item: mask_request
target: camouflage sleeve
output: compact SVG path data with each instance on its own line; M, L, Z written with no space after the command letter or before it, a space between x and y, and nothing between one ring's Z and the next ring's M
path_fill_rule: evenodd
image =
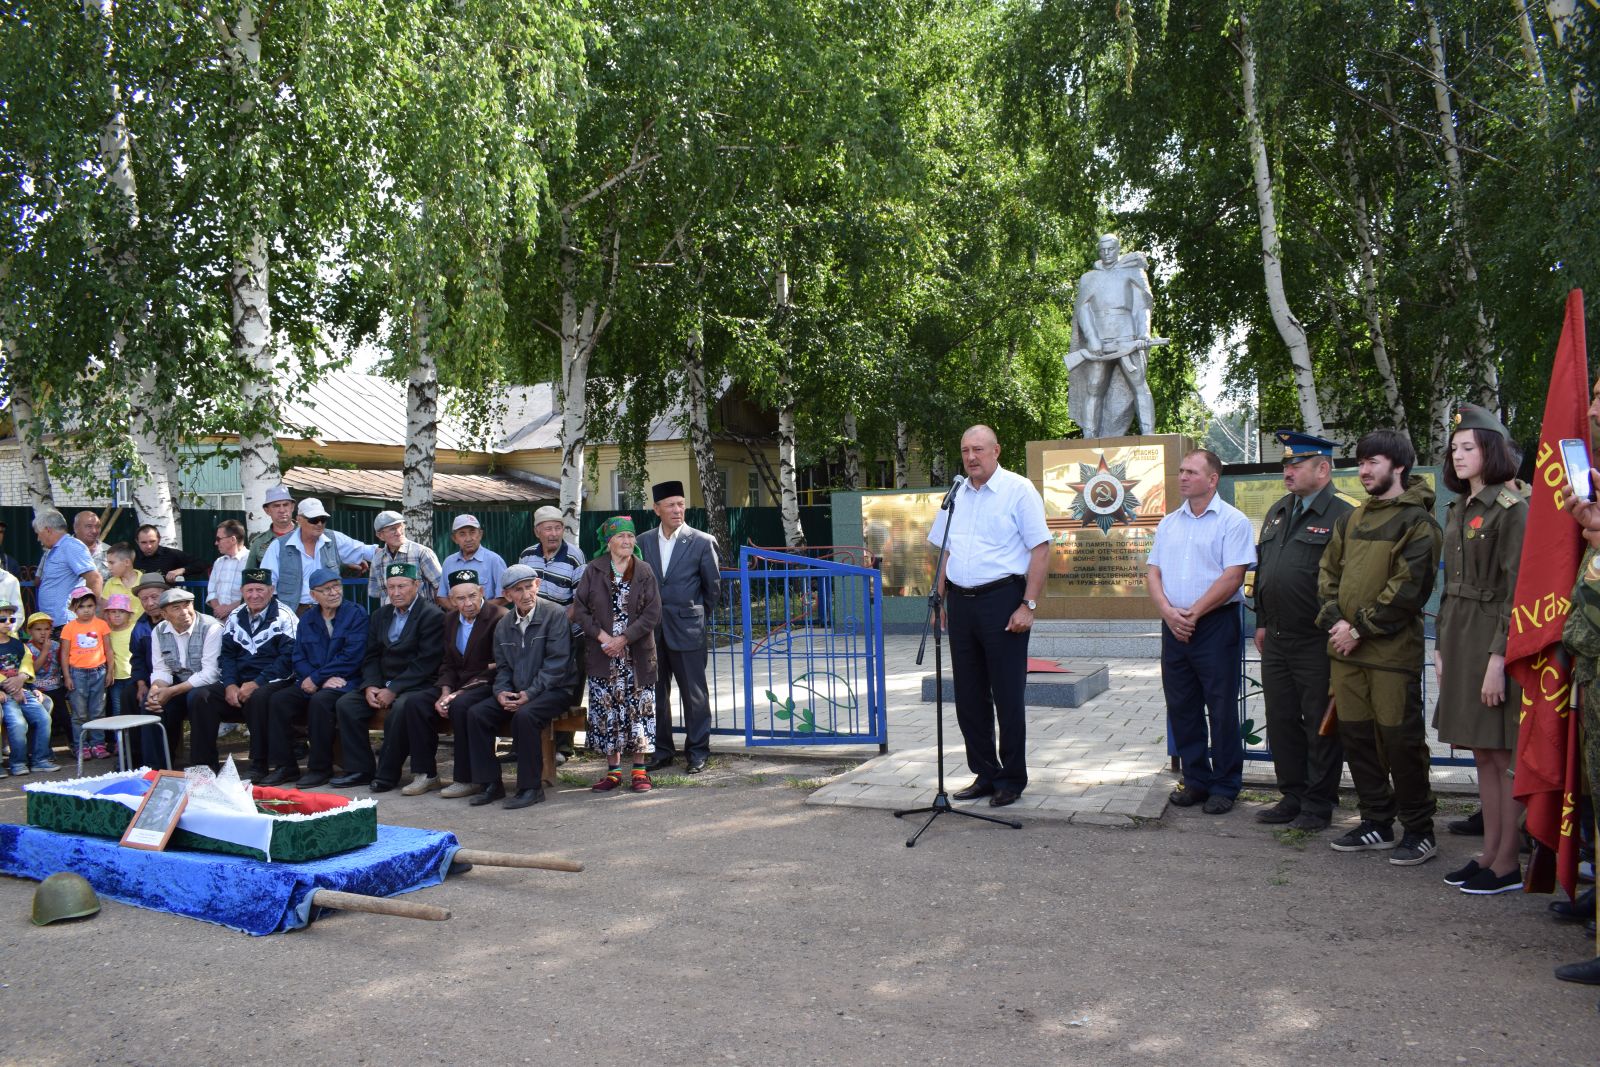
M1335 521L1331 535L1320 560L1318 590L1321 605L1315 622L1319 629L1326 631L1341 619L1338 598L1344 558L1343 543L1348 525L1354 515L1361 514L1359 509L1345 512Z
M1528 507L1524 501L1506 512L1502 521L1502 531L1497 550L1505 582L1505 597L1490 606L1497 613L1496 636L1489 649L1489 654L1504 656L1511 618L1512 603L1514 599Z
M1413 524L1396 546L1388 580L1372 605L1359 610L1353 622L1361 636L1388 635L1397 633L1412 623L1423 613L1434 586L1442 547L1442 533L1436 521L1429 516Z
M1562 631L1562 642L1572 654L1574 663L1574 684L1581 686L1589 684L1600 672L1600 626L1600 579L1590 579L1589 563L1595 552L1591 549L1587 554L1572 593L1570 610Z

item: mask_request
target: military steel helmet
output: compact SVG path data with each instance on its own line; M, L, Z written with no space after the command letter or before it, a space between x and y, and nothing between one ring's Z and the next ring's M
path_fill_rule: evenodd
M101 904L89 882L81 875L70 872L59 872L46 878L37 888L33 900L31 922L37 926L44 926L59 920L92 916L100 910Z

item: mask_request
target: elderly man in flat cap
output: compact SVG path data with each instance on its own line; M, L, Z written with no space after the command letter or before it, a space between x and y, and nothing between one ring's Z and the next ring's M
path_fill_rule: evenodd
M287 606L303 615L315 606L309 583L310 574L321 567L338 571L341 565L357 566L372 563L374 548L336 531L327 530L328 512L318 498L306 498L299 503L296 529L274 540L263 553L261 566L272 572L278 597Z
M422 585L415 564L391 562L384 569L386 603L373 611L369 624L360 690L341 696L336 705L343 756L343 774L331 780L332 787L343 788L370 783L373 792L384 792L396 787L397 779L376 779L377 766L369 741L369 721L376 715L390 715L399 698L417 691L430 703L438 698L437 678L444 654L443 630L444 616L431 597L422 595Z
M404 518L400 513L385 510L374 519L374 530L379 543L373 555L371 575L369 579L369 598L380 605L388 603L386 575L390 566L397 563L412 565L421 584L421 596L435 602L444 584L442 564L431 548L407 538Z
M230 614L223 628L217 682L197 688L191 695L190 710L192 736L190 764L208 763L214 771L221 768L217 748L217 729L221 722L246 722L250 733L250 772L257 780L268 775L268 709L273 694L292 684L297 614L276 600L270 572L262 568L244 570L241 581L242 605Z
M448 574L451 608L444 616L443 633L444 658L437 678L437 696L429 701L426 690L418 689L400 697L386 720L384 740L378 757L377 782L397 782L404 762L409 756L413 778L401 791L404 796L421 795L444 784L437 774L438 731L451 717L451 705L477 691L488 692L495 677L495 630L506 609L486 601L477 571L460 569ZM464 746L465 734L460 723L455 723L458 749Z
M684 718L687 773L702 773L709 755L711 720L706 677L707 655L707 623L718 602L720 579L715 538L685 525L686 503L682 481L664 481L652 486L653 505L661 525L639 536L637 543L643 558L658 577L662 603L661 621L655 637L660 666L656 690L656 750L649 771L670 767L676 759L669 694L676 680Z
M535 544L522 550L518 563L533 569L539 576L538 596L566 610L572 605L576 586L586 563L577 546L566 539L566 530L561 510L545 504L534 513ZM583 650L582 629L574 622L571 635L573 688L568 707L579 708L584 704L585 675L581 665ZM574 733L570 731L557 731L554 736L558 765L573 755Z
M446 576L462 570L470 570L475 573L484 599L501 602L501 580L506 564L503 558L482 544L484 534L481 524L475 515L463 514L453 520L451 537L458 549L443 560L442 567ZM441 608L447 611L454 606L453 598L447 588L440 590L438 598Z
M479 806L504 798L503 808L521 808L543 801L540 731L567 711L571 685L570 626L565 612L551 602L540 599L538 574L520 563L507 569L502 583L512 608L502 616L495 630L495 679L489 691L461 698L449 709L456 726L455 782L440 795L448 798L471 797L470 804ZM507 798L494 748L497 735L509 727L516 748L518 773L516 794Z
M196 612L194 594L183 588L172 588L163 593L158 604L165 618L155 628L152 639L152 668L145 709L160 716L173 753L180 749L183 723L190 714L190 699L195 690L219 681L223 624L208 615ZM155 765L160 758L147 747L147 761ZM216 729L213 724L209 741L214 753Z

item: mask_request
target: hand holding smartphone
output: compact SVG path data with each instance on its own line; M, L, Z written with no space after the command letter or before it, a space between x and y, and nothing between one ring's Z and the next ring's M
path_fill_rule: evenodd
M1589 445L1587 441L1579 439L1561 439L1560 447L1568 481L1578 500L1585 502L1595 502L1595 493L1590 472L1591 468Z

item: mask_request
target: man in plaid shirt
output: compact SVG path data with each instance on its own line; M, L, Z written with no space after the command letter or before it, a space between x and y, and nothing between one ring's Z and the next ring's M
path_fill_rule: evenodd
M434 601L441 586L443 574L442 564L432 549L406 538L405 521L401 514L387 510L380 513L373 522L379 544L374 554L369 579L369 594L377 605L387 605L389 600L383 577L391 563L405 563L415 565L421 587L418 596Z

